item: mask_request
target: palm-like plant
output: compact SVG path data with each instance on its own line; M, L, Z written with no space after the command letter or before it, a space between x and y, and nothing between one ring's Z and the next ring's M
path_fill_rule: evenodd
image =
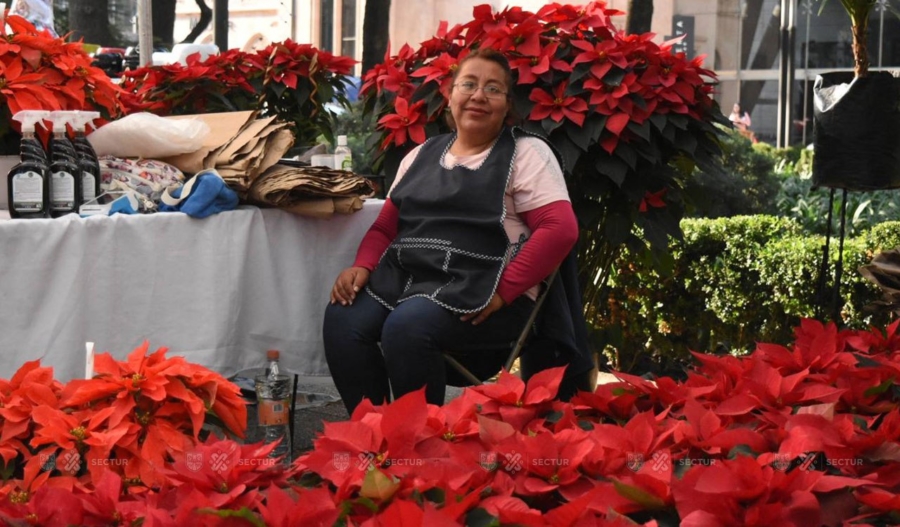
M841 3L851 19L852 37L852 47L854 58L854 72L856 77L868 77L869 61L867 44L868 32L868 25L869 15L878 2L878 0L841 0ZM820 13L825 4L828 0L822 0L822 5L820 9Z

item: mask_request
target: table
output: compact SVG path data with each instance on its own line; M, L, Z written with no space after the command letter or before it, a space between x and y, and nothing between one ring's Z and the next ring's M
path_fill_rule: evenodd
M370 199L358 213L324 220L301 217L279 210L244 207L199 220L180 213L80 218L74 214L53 220L0 220L0 378L8 379L26 361L38 359L55 369L55 377L62 382L84 376L85 342L94 341L98 352L108 351L121 360L146 339L152 351L159 347L228 376L243 369L264 366L266 349L279 349L285 369L303 375L328 375L321 335L322 318L333 282L340 270L352 263L359 241L377 216L383 201Z

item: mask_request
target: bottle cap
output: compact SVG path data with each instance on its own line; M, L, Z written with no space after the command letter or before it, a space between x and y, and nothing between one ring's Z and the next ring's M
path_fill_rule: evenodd
M337 142L338 146L347 146L347 136L345 135L340 135L338 136L337 137Z
M271 361L272 360L278 360L281 353L277 350L268 350L267 353L267 359Z

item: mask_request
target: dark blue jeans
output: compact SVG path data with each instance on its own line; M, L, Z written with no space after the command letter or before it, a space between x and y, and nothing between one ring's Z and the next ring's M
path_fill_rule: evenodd
M452 351L455 358L481 379L488 379L500 370L534 306L534 302L524 296L494 313L485 321L476 326L460 320L460 316L424 298L413 298L400 303L392 312L364 292L360 292L352 305L330 304L326 309L323 332L326 357L332 378L350 414L365 396L378 405L389 400L392 392L395 398L424 387L427 402L434 404L443 404L446 384L458 385L465 384L455 370L446 367L443 351Z

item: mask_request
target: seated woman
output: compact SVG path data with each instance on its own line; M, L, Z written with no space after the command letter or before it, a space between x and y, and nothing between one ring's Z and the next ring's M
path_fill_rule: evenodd
M506 58L489 48L467 55L455 72L448 107L457 133L435 137L410 152L400 165L396 180L380 214L361 242L354 265L338 274L324 320L324 340L327 361L334 381L350 413L364 397L378 404L425 386L427 402L443 405L447 376L443 351L489 349L515 341L533 307L538 286L561 262L577 242L578 230L560 166L547 142L505 125L512 105L508 94L513 80ZM454 357L483 380L498 372L510 350L502 348L494 353L462 353Z
M757 142L755 135L750 129L752 122L749 113L745 112L742 113L740 104L735 103L729 118L736 130L743 136L755 143Z

